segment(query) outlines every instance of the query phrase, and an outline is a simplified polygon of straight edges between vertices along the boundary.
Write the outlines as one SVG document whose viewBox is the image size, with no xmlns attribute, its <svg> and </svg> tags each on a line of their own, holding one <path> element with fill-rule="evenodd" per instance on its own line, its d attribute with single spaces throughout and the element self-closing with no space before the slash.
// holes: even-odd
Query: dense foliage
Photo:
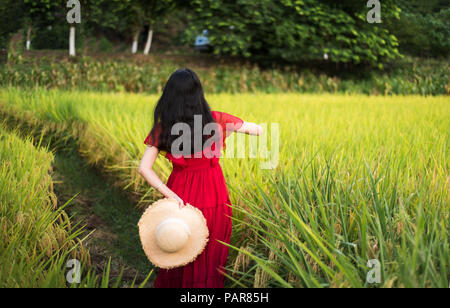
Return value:
<svg viewBox="0 0 450 308">
<path fill-rule="evenodd" d="M 19 30 L 22 26 L 22 19 L 23 21 L 22 15 L 21 8 L 16 0 L 4 0 L 0 2 L 0 49 L 4 49 L 8 47 L 8 43 L 11 36 L 14 32 Z"/>
<path fill-rule="evenodd" d="M 79 48 L 87 38 L 103 36 L 117 40 L 130 40 L 132 31 L 143 30 L 145 26 L 153 26 L 162 21 L 166 13 L 174 9 L 174 0 L 113 0 L 109 1 L 103 0 L 80 0 L 82 21 L 77 27 L 80 32 L 77 38 Z M 0 13 L 2 17 L 0 21 L 0 47 L 6 45 L 9 38 L 20 29 L 24 29 L 31 25 L 34 49 L 63 49 L 67 47 L 69 26 L 66 20 L 67 9 L 66 1 L 10 0 L 0 1 Z"/>
<path fill-rule="evenodd" d="M 385 72 L 379 70 L 349 74 L 336 74 L 295 66 L 266 69 L 247 63 L 223 64 L 205 67 L 192 67 L 199 75 L 206 93 L 221 93 L 225 92 L 238 93 L 254 92 L 273 93 L 289 92 L 312 93 L 359 93 L 380 95 L 405 94 L 437 95 L 450 94 L 450 87 L 448 83 L 449 70 L 448 61 L 412 59 L 408 58 L 402 60 Z M 14 57 L 10 55 L 10 62 L 0 70 L 0 86 L 42 87 L 72 90 L 77 89 L 101 91 L 115 91 L 159 93 L 172 72 L 183 64 L 152 56 L 143 61 L 138 58 L 126 60 L 109 59 L 98 60 L 88 57 L 81 57 L 71 61 L 48 58 L 41 58 L 39 63 L 19 55 Z"/>
<path fill-rule="evenodd" d="M 412 54 L 418 56 L 450 56 L 450 2 L 447 0 L 431 0 L 427 1 L 417 0 L 400 0 L 400 5 L 401 9 L 400 20 L 389 23 L 389 28 L 399 40 L 400 44 L 400 50 L 405 53 Z"/>
<path fill-rule="evenodd" d="M 217 53 L 249 56 L 255 56 L 291 62 L 318 61 L 324 59 L 324 54 L 328 54 L 328 60 L 332 62 L 355 63 L 365 63 L 376 65 L 399 56 L 397 48 L 398 43 L 396 38 L 386 29 L 380 25 L 368 23 L 367 18 L 368 9 L 365 1 L 319 1 L 311 0 L 293 1 L 289 0 L 277 1 L 266 0 L 260 1 L 254 1 L 194 0 L 195 16 L 191 34 L 194 35 L 204 28 L 209 30 L 211 43 Z M 384 21 L 398 18 L 399 8 L 390 1 L 382 1 L 382 16 Z"/>
<path fill-rule="evenodd" d="M 82 9 L 82 23 L 77 26 L 77 48 L 83 46 L 88 39 L 96 38 L 106 50 L 113 51 L 112 44 L 129 43 L 136 32 L 140 30 L 140 41 L 145 40 L 150 26 L 157 32 L 166 30 L 181 22 L 184 26 L 176 28 L 186 46 L 191 46 L 196 35 L 207 29 L 212 44 L 218 54 L 239 55 L 266 62 L 298 62 L 324 61 L 340 63 L 361 63 L 380 66 L 399 56 L 398 45 L 403 53 L 421 56 L 449 56 L 450 41 L 450 10 L 448 0 L 413 1 L 397 0 L 381 0 L 381 23 L 368 23 L 367 16 L 372 8 L 367 6 L 367 1 L 297 0 L 272 1 L 268 0 L 199 0 L 189 1 L 173 0 L 169 1 L 155 0 L 150 1 L 136 0 L 80 0 Z M 31 26 L 32 49 L 66 49 L 68 44 L 68 26 L 65 19 L 67 10 L 65 1 L 5 0 L 0 2 L 0 48 L 5 48 L 10 37 L 20 29 L 24 31 Z"/>
</svg>

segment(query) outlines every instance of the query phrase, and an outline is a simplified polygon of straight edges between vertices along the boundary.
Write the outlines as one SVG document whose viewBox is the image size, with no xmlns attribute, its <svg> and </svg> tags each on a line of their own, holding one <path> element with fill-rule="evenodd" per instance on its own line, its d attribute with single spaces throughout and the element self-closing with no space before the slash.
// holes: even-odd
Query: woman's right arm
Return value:
<svg viewBox="0 0 450 308">
<path fill-rule="evenodd" d="M 221 126 L 224 131 L 226 131 L 226 136 L 233 132 L 242 133 L 246 134 L 259 136 L 263 133 L 263 129 L 260 125 L 253 123 L 244 121 L 238 117 L 232 115 L 224 112 L 213 111 L 213 115 Z"/>
<path fill-rule="evenodd" d="M 262 134 L 263 130 L 261 126 L 254 123 L 248 122 L 243 122 L 239 129 L 235 130 L 237 131 L 235 132 L 248 134 L 250 135 L 254 135 L 258 136 Z"/>
<path fill-rule="evenodd" d="M 144 177 L 147 182 L 166 197 L 176 199 L 180 206 L 184 205 L 183 200 L 162 182 L 153 169 L 153 166 L 155 162 L 159 152 L 158 148 L 151 146 L 147 146 L 142 159 L 140 163 L 138 171 L 140 175 Z"/>
</svg>

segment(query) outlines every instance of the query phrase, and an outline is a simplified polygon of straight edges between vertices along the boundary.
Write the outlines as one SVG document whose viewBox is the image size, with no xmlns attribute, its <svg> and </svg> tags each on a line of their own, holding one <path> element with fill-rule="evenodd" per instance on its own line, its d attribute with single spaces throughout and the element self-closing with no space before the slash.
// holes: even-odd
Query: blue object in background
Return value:
<svg viewBox="0 0 450 308">
<path fill-rule="evenodd" d="M 212 49 L 211 47 L 209 38 L 207 37 L 208 33 L 208 30 L 203 30 L 202 34 L 197 36 L 195 40 L 195 49 L 201 51 L 209 51 Z"/>
</svg>

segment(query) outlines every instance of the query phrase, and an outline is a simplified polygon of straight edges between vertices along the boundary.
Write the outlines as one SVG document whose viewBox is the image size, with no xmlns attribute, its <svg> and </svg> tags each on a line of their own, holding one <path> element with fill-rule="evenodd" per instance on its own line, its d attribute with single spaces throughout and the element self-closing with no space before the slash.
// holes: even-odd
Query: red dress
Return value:
<svg viewBox="0 0 450 308">
<path fill-rule="evenodd" d="M 166 153 L 166 158 L 172 162 L 173 170 L 166 185 L 179 196 L 184 202 L 192 205 L 201 210 L 206 220 L 210 235 L 208 243 L 204 251 L 192 262 L 182 267 L 167 270 L 160 268 L 154 284 L 154 288 L 223 288 L 224 277 L 220 272 L 226 264 L 229 251 L 228 247 L 215 240 L 219 240 L 223 242 L 230 243 L 232 224 L 231 220 L 232 212 L 230 199 L 218 157 L 208 158 L 204 156 L 200 158 L 173 157 L 171 153 Z M 233 124 L 236 130 L 243 124 L 242 120 L 226 113 L 212 111 L 213 117 L 222 129 L 221 144 L 225 145 L 225 138 L 232 132 L 226 124 Z M 157 141 L 153 141 L 149 133 L 144 144 L 157 146 Z M 221 146 L 211 146 L 220 152 Z"/>
</svg>

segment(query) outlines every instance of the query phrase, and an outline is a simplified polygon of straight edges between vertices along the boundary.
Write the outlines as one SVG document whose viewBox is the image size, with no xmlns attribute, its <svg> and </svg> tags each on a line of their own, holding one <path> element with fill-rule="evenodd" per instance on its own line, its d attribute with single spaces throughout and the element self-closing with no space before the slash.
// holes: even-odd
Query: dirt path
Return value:
<svg viewBox="0 0 450 308">
<path fill-rule="evenodd" d="M 53 168 L 54 188 L 59 204 L 64 204 L 74 196 L 77 195 L 66 209 L 74 224 L 80 222 L 85 225 L 86 233 L 93 232 L 85 243 L 90 252 L 91 263 L 101 272 L 111 256 L 111 277 L 118 277 L 123 266 L 123 286 L 129 285 L 137 273 L 136 283 L 141 283 L 151 269 L 151 265 L 144 254 L 139 240 L 137 223 L 142 213 L 129 200 L 121 190 L 110 185 L 100 173 L 95 168 L 88 166 L 75 149 L 65 149 L 55 154 L 55 162 Z M 152 286 L 156 274 L 153 274 L 146 286 Z"/>
</svg>

